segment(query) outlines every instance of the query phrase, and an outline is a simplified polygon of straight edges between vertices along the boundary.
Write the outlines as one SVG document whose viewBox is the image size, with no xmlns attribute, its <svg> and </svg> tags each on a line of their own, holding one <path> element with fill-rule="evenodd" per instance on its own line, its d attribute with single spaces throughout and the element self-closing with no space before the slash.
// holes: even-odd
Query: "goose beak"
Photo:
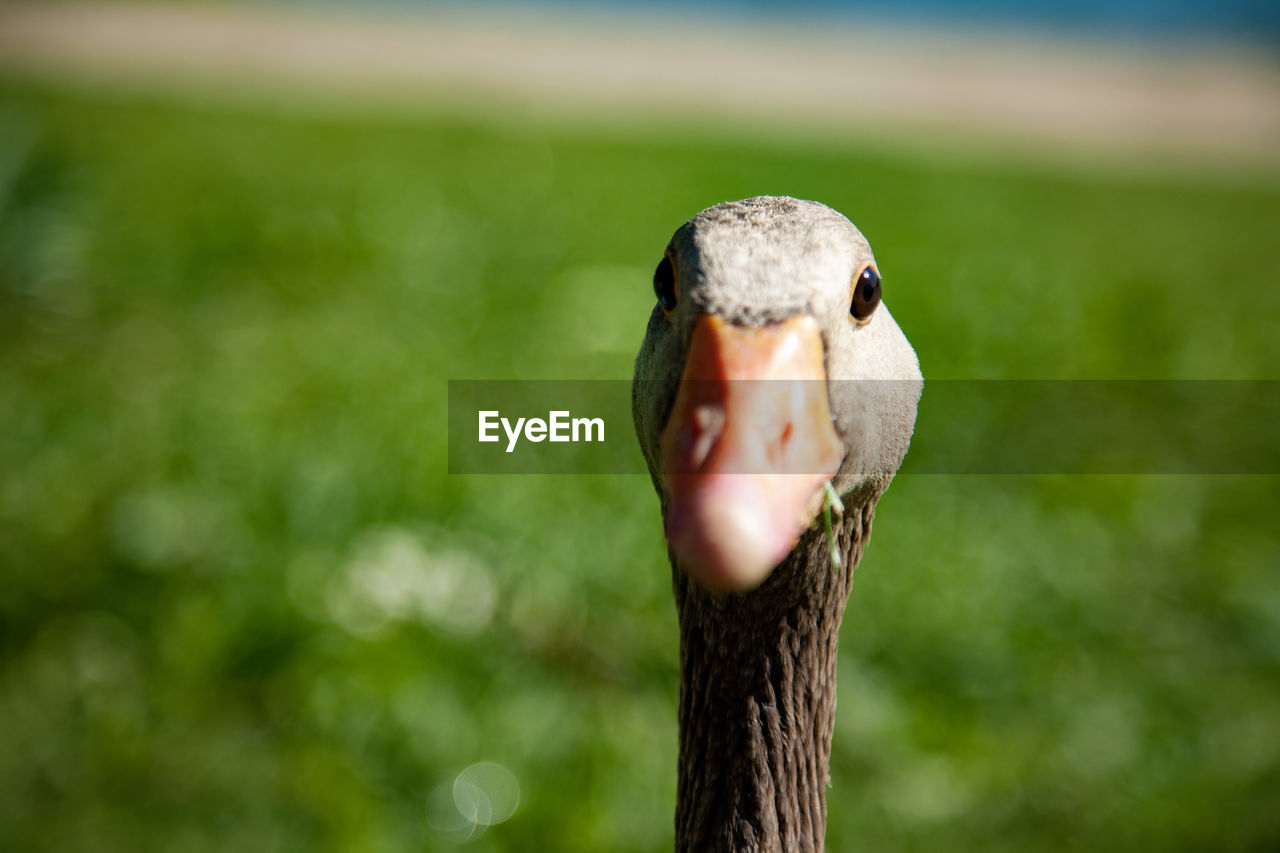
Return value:
<svg viewBox="0 0 1280 853">
<path fill-rule="evenodd" d="M 672 412 L 659 440 L 668 504 L 665 522 L 667 538 L 678 563 L 709 589 L 743 592 L 758 586 L 793 548 L 820 508 L 823 484 L 836 474 L 846 451 L 830 416 L 821 332 L 814 319 L 803 316 L 758 328 L 736 327 L 713 315 L 704 315 L 696 322 Z"/>
</svg>

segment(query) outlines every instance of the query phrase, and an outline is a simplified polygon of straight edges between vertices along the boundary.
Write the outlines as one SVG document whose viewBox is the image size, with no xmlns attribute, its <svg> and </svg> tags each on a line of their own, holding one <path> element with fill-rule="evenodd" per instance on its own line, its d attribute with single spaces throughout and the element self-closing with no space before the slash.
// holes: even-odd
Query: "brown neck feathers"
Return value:
<svg viewBox="0 0 1280 853">
<path fill-rule="evenodd" d="M 874 502 L 850 507 L 834 527 L 843 567 L 833 568 L 824 531 L 809 530 L 789 556 L 759 588 L 741 596 L 708 593 L 675 566 L 674 585 L 681 632 L 680 747 L 675 850 L 683 851 L 823 851 L 826 817 L 825 799 L 834 719 L 838 632 L 855 566 L 870 531 Z"/>
</svg>

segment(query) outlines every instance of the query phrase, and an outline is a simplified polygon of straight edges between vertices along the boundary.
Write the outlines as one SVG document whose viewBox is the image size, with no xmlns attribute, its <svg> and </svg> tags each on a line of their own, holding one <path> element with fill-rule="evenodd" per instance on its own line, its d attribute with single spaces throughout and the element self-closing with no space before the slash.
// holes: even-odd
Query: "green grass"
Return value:
<svg viewBox="0 0 1280 853">
<path fill-rule="evenodd" d="M 445 381 L 451 378 L 627 378 L 652 300 L 648 278 L 673 228 L 708 203 L 768 192 L 817 198 L 849 214 L 876 247 L 886 298 L 932 378 L 1280 378 L 1280 189 L 1188 177 L 1157 181 L 966 165 L 865 149 L 647 137 L 409 117 L 325 117 L 50 90 L 12 82 L 0 87 L 0 413 L 0 849 L 421 851 L 455 844 L 447 785 L 468 764 L 496 760 L 520 780 L 520 809 L 463 850 L 669 850 L 675 779 L 676 629 L 655 498 L 645 477 L 449 477 L 445 472 Z M 1276 477 L 909 477 L 900 478 L 884 499 L 843 627 L 828 846 L 834 850 L 1263 850 L 1280 845 L 1280 539 Z"/>
</svg>

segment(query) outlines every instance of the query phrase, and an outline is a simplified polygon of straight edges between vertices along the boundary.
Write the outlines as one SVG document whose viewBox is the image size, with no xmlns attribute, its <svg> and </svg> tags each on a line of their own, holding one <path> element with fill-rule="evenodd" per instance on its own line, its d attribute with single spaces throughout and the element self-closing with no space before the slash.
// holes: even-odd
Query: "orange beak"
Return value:
<svg viewBox="0 0 1280 853">
<path fill-rule="evenodd" d="M 758 328 L 735 327 L 712 315 L 703 315 L 695 325 L 683 374 L 670 417 L 660 439 L 660 452 L 669 501 L 665 520 L 667 537 L 678 563 L 709 589 L 744 592 L 760 584 L 789 553 L 820 508 L 823 484 L 838 472 L 845 450 L 834 428 L 828 404 L 823 345 L 817 324 L 808 316 Z"/>
</svg>

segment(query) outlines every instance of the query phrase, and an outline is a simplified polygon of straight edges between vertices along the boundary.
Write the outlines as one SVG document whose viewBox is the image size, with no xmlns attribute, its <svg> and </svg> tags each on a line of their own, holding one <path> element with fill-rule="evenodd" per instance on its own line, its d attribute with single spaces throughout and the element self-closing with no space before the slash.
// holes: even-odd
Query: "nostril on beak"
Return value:
<svg viewBox="0 0 1280 853">
<path fill-rule="evenodd" d="M 692 470 L 698 470 L 703 464 L 723 432 L 725 421 L 725 413 L 723 407 L 712 405 L 701 405 L 694 410 L 691 420 L 692 444 L 690 458 Z"/>
</svg>

